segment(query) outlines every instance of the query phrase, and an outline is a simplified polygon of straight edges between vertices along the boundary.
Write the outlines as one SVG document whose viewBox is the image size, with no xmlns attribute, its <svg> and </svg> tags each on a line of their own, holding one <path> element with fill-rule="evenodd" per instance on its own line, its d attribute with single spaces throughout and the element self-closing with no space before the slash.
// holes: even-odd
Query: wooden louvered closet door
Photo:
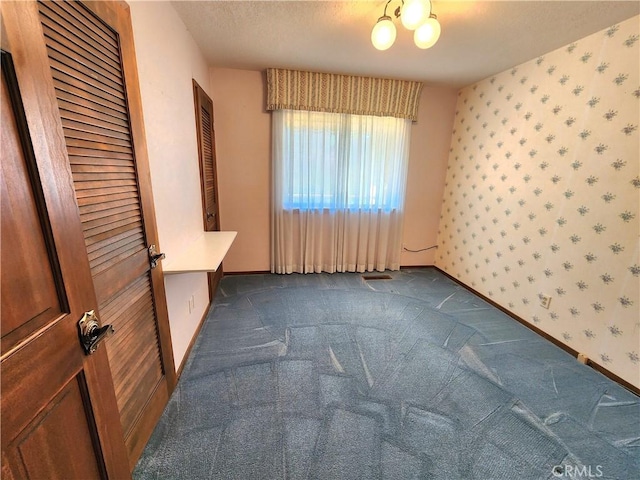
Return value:
<svg viewBox="0 0 640 480">
<path fill-rule="evenodd" d="M 200 168 L 204 231 L 220 231 L 217 178 L 214 120 L 213 103 L 211 99 L 197 82 L 193 80 L 194 97 Z M 223 270 L 221 266 L 215 272 L 208 272 L 209 296 L 211 302 L 214 298 L 217 287 L 223 274 Z"/>
<path fill-rule="evenodd" d="M 115 334 L 105 342 L 131 466 L 135 464 L 149 437 L 175 383 L 175 379 L 161 269 L 150 269 L 148 245 L 157 242 L 141 115 L 141 109 L 127 6 L 121 3 L 91 2 L 86 6 L 78 2 L 39 2 L 40 17 L 58 104 L 91 271 L 102 323 L 114 325 Z"/>
</svg>

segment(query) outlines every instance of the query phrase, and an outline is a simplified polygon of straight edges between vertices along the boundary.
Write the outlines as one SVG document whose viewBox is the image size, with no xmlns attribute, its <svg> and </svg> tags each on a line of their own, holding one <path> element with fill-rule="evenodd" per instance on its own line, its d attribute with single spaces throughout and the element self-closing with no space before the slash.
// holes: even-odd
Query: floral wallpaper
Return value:
<svg viewBox="0 0 640 480">
<path fill-rule="evenodd" d="M 639 258 L 640 140 L 639 17 L 635 17 L 459 91 L 440 225 L 436 265 L 486 296 L 636 386 L 640 386 L 640 262 Z M 548 309 L 540 306 L 543 294 L 552 298 Z"/>
</svg>

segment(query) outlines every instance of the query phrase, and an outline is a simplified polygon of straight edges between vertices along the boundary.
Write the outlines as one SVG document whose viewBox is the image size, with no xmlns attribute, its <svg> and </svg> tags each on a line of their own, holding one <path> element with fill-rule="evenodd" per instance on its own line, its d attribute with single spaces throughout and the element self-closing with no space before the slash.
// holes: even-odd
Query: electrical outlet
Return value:
<svg viewBox="0 0 640 480">
<path fill-rule="evenodd" d="M 543 294 L 539 294 L 540 304 L 543 308 L 548 309 L 550 308 L 551 296 Z"/>
</svg>

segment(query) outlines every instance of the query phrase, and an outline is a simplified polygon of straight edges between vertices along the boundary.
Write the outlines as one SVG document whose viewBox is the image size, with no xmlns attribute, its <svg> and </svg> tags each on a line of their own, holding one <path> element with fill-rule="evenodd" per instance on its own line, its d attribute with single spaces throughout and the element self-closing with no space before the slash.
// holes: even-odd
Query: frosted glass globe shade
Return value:
<svg viewBox="0 0 640 480">
<path fill-rule="evenodd" d="M 429 0 L 405 0 L 405 1 L 401 9 L 400 18 L 403 26 L 409 30 L 415 30 L 428 19 L 431 11 L 431 4 Z"/>
<path fill-rule="evenodd" d="M 417 47 L 423 49 L 427 49 L 433 46 L 438 41 L 441 31 L 441 27 L 436 18 L 431 17 L 422 25 L 415 30 L 414 35 L 414 41 Z"/>
<path fill-rule="evenodd" d="M 397 32 L 395 26 L 390 17 L 386 16 L 387 17 L 381 17 L 372 29 L 371 40 L 374 47 L 379 50 L 385 50 L 391 47 L 395 41 Z"/>
</svg>

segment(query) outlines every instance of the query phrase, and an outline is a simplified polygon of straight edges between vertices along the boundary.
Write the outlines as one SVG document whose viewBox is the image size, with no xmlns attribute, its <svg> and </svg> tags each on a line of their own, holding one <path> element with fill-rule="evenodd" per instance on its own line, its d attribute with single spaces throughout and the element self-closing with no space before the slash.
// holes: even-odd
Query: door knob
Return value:
<svg viewBox="0 0 640 480">
<path fill-rule="evenodd" d="M 108 325 L 100 326 L 98 317 L 95 315 L 95 311 L 91 310 L 84 313 L 83 317 L 79 320 L 78 324 L 81 344 L 86 354 L 90 355 L 95 352 L 100 342 L 101 342 L 108 336 L 115 332 L 112 325 Z"/>
<path fill-rule="evenodd" d="M 156 246 L 151 244 L 148 248 L 148 252 L 150 260 L 150 264 L 151 268 L 156 268 L 158 264 L 158 262 L 166 257 L 167 256 L 163 253 L 158 253 L 156 250 Z"/>
</svg>

